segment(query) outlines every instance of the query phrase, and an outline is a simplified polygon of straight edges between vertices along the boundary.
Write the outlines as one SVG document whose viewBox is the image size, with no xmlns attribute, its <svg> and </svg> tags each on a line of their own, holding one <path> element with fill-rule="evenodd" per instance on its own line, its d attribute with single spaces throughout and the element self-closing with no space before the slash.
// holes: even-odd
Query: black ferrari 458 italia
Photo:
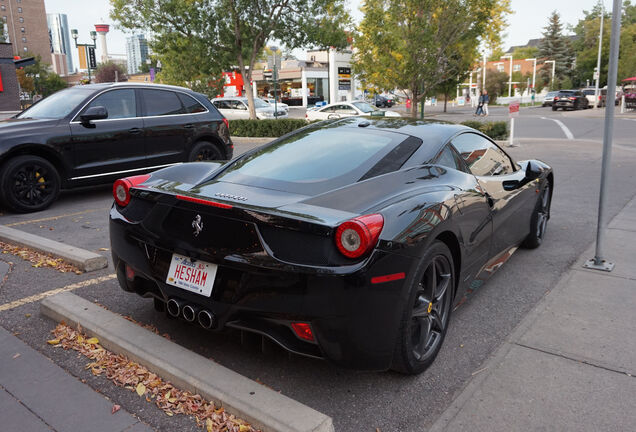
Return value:
<svg viewBox="0 0 636 432">
<path fill-rule="evenodd" d="M 391 368 L 406 373 L 420 373 L 433 362 L 443 342 L 453 306 L 461 302 L 472 282 L 485 279 L 497 269 L 520 244 L 533 249 L 541 244 L 549 217 L 554 180 L 550 166 L 536 160 L 517 162 L 483 134 L 461 125 L 399 119 L 349 118 L 310 125 L 223 164 L 212 162 L 188 163 L 117 181 L 114 186 L 115 202 L 110 213 L 110 232 L 114 264 L 122 289 L 155 299 L 155 307 L 211 330 L 234 328 L 267 336 L 291 352 L 329 360 L 337 364 L 358 369 L 383 370 Z"/>
</svg>

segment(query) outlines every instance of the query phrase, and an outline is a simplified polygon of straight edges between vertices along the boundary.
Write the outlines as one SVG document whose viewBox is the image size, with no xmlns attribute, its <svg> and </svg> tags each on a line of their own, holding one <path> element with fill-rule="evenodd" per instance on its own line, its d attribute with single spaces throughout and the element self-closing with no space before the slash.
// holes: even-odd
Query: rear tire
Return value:
<svg viewBox="0 0 636 432">
<path fill-rule="evenodd" d="M 188 161 L 192 162 L 205 161 L 223 160 L 224 158 L 222 153 L 219 148 L 215 145 L 209 142 L 205 141 L 198 141 L 192 149 L 189 156 Z"/>
<path fill-rule="evenodd" d="M 408 299 L 405 304 L 392 363 L 392 369 L 405 374 L 419 374 L 428 368 L 433 362 L 439 352 L 447 331 L 455 285 L 455 279 L 452 255 L 447 246 L 442 241 L 435 241 L 428 250 L 419 265 L 414 279 L 410 288 Z"/>
<path fill-rule="evenodd" d="M 38 212 L 47 208 L 59 197 L 61 180 L 55 167 L 45 159 L 37 156 L 26 155 L 12 158 L 0 168 L 0 199 L 10 210 L 20 213 Z"/>
<path fill-rule="evenodd" d="M 552 106 L 552 111 L 557 111 L 558 108 L 554 106 Z"/>
</svg>

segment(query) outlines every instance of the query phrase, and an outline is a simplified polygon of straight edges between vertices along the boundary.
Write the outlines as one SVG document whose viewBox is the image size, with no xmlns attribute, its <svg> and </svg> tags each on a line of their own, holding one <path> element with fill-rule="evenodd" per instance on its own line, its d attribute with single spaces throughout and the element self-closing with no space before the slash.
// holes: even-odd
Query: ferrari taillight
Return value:
<svg viewBox="0 0 636 432">
<path fill-rule="evenodd" d="M 376 244 L 383 226 L 384 220 L 381 214 L 372 214 L 361 216 L 347 221 L 338 226 L 335 235 L 335 241 L 339 251 L 345 256 L 351 258 L 358 258 L 369 252 Z"/>
<path fill-rule="evenodd" d="M 113 194 L 115 201 L 119 206 L 124 207 L 130 202 L 130 188 L 137 186 L 145 181 L 150 178 L 150 174 L 146 174 L 119 179 L 114 183 L 113 188 Z"/>
</svg>

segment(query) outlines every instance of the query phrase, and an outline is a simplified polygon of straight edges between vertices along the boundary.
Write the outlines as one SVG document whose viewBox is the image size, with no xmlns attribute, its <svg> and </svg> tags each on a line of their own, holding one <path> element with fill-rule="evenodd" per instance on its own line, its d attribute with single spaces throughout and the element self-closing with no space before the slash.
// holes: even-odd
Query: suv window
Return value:
<svg viewBox="0 0 636 432">
<path fill-rule="evenodd" d="M 479 176 L 505 175 L 514 172 L 511 160 L 500 148 L 490 141 L 479 135 L 472 133 L 465 133 L 456 137 L 452 140 L 452 144 L 458 151 L 474 175 Z"/>
<path fill-rule="evenodd" d="M 108 119 L 119 119 L 136 117 L 136 101 L 134 89 L 119 89 L 115 90 L 111 90 L 101 94 L 94 99 L 84 108 L 83 112 L 85 112 L 89 107 L 102 106 L 108 111 Z"/>
<path fill-rule="evenodd" d="M 145 116 L 157 116 L 181 114 L 185 114 L 186 112 L 181 103 L 176 93 L 166 90 L 157 90 L 141 89 L 145 104 Z"/>
<path fill-rule="evenodd" d="M 192 97 L 182 93 L 176 93 L 184 106 L 187 113 L 198 113 L 207 111 L 207 109 L 200 103 Z"/>
</svg>

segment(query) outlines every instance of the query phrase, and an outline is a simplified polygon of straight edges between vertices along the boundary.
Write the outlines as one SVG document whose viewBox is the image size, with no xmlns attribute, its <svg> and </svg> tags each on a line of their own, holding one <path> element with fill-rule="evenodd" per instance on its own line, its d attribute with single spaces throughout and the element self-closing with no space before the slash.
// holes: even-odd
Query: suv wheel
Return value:
<svg viewBox="0 0 636 432">
<path fill-rule="evenodd" d="M 55 167 L 50 163 L 41 157 L 25 155 L 13 158 L 6 162 L 0 171 L 0 196 L 7 207 L 16 212 L 24 213 L 44 210 L 51 205 L 59 195 L 60 187 L 60 177 Z"/>
<path fill-rule="evenodd" d="M 204 161 L 223 160 L 224 158 L 221 152 L 217 146 L 209 142 L 205 141 L 200 141 L 193 147 L 187 160 L 191 162 Z"/>
</svg>

